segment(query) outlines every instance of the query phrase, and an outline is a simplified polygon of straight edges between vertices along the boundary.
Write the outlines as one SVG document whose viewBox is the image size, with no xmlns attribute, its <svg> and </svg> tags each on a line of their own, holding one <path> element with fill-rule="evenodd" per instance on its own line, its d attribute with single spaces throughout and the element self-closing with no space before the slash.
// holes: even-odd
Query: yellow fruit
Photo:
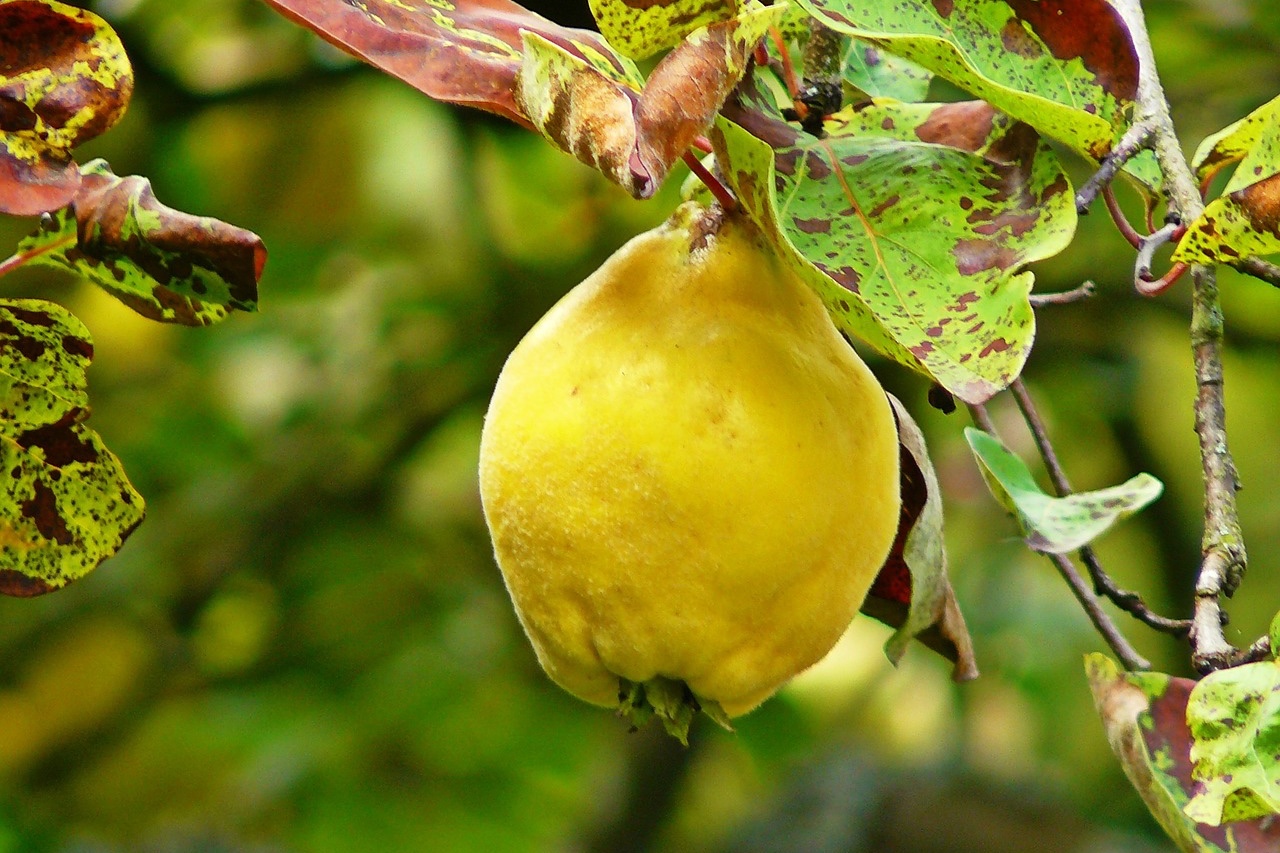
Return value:
<svg viewBox="0 0 1280 853">
<path fill-rule="evenodd" d="M 515 608 L 544 669 L 557 684 L 588 702 L 617 707 L 635 686 L 649 683 L 651 695 L 682 681 L 703 707 L 715 701 L 729 717 L 747 712 L 829 651 L 855 614 L 892 544 L 899 518 L 898 445 L 894 418 L 881 386 L 837 331 L 816 295 L 778 262 L 747 221 L 686 204 L 665 224 L 632 240 L 542 318 L 512 353 L 498 381 L 484 427 L 480 455 L 481 495 L 496 554 Z"/>
</svg>

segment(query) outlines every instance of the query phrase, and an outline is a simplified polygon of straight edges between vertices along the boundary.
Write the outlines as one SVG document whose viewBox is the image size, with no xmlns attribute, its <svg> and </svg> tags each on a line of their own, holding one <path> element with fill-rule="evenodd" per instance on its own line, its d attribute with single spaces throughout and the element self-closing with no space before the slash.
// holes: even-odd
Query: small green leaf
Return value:
<svg viewBox="0 0 1280 853">
<path fill-rule="evenodd" d="M 0 212 L 18 215 L 35 215 L 67 206 L 77 189 L 81 178 L 72 157 L 72 149 L 111 128 L 125 112 L 133 89 L 133 71 L 120 39 L 111 27 L 96 14 L 51 0 L 0 0 Z"/>
<path fill-rule="evenodd" d="M 843 61 L 843 79 L 847 84 L 871 98 L 891 98 L 907 102 L 921 102 L 927 95 L 934 74 L 917 64 L 860 39 L 850 39 Z"/>
<path fill-rule="evenodd" d="M 105 448 L 97 434 L 82 423 L 88 414 L 84 372 L 93 354 L 87 329 L 73 316 L 55 304 L 39 300 L 0 300 L 0 445 L 0 471 L 6 472 L 0 503 L 0 593 L 25 596 L 47 593 L 83 576 L 117 550 L 143 517 L 145 503 L 128 481 L 118 459 Z"/>
<path fill-rule="evenodd" d="M 1259 145 L 1271 136 L 1276 123 L 1280 121 L 1280 96 L 1220 131 L 1205 138 L 1197 149 L 1192 161 L 1198 180 L 1205 181 L 1227 165 L 1248 159 L 1259 160 Z M 1262 177 L 1262 172 L 1254 170 L 1260 163 L 1251 162 L 1238 170 L 1226 188 L 1227 193 L 1242 188 Z M 1271 159 L 1276 160 L 1273 152 Z"/>
<path fill-rule="evenodd" d="M 589 6 L 601 33 L 613 48 L 631 59 L 642 59 L 675 45 L 689 33 L 703 26 L 732 18 L 738 14 L 741 4 L 736 0 L 652 0 L 642 3 L 628 2 L 624 0 L 589 0 Z M 748 1 L 747 6 L 759 6 Z"/>
<path fill-rule="evenodd" d="M 1198 822 L 1214 825 L 1280 814 L 1280 664 L 1270 660 L 1213 672 L 1202 679 L 1191 692 L 1187 708 L 1187 722 L 1194 740 L 1190 753 L 1194 766 L 1194 778 L 1202 782 L 1202 788 L 1183 809 L 1187 815 Z"/>
<path fill-rule="evenodd" d="M 167 207 L 155 199 L 148 180 L 138 177 L 117 178 L 102 159 L 83 165 L 83 180 L 72 205 L 46 217 L 39 230 L 19 243 L 19 251 L 34 254 L 31 262 L 63 267 L 87 277 L 139 313 L 151 319 L 188 325 L 208 325 L 224 319 L 231 310 L 256 311 L 258 281 L 266 260 L 266 250 L 256 234 L 214 219 L 190 215 Z"/>
<path fill-rule="evenodd" d="M 970 427 L 965 429 L 965 435 L 975 456 L 981 464 L 987 482 L 997 500 L 1015 515 L 1023 531 L 1028 547 L 1046 553 L 1064 553 L 1081 548 L 1105 532 L 1119 520 L 1145 507 L 1161 494 L 1163 485 L 1149 474 L 1139 474 L 1119 486 L 1061 497 L 1050 496 L 1039 487 L 1024 462 L 987 433 Z"/>
<path fill-rule="evenodd" d="M 730 106 L 711 134 L 719 164 L 743 207 L 797 273 L 820 294 L 838 326 L 891 358 L 928 375 L 965 402 L 982 403 L 1018 376 L 1034 338 L 1034 315 L 1028 298 L 1033 276 L 1021 266 L 1056 253 L 1069 245 L 1077 221 L 1071 185 L 1052 150 L 1025 124 L 1016 123 L 981 102 L 954 104 L 912 104 L 880 102 L 859 109 L 847 108 L 828 119 L 825 138 L 817 139 L 763 112 Z"/>
</svg>

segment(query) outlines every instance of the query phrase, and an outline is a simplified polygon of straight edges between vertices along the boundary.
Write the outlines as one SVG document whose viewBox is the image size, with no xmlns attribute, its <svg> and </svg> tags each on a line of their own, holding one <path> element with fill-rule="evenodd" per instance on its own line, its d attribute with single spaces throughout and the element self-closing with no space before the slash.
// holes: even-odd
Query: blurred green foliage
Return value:
<svg viewBox="0 0 1280 853">
<path fill-rule="evenodd" d="M 507 603 L 481 520 L 473 470 L 483 409 L 504 356 L 542 311 L 630 236 L 666 217 L 679 175 L 658 200 L 638 204 L 536 138 L 480 114 L 453 111 L 342 57 L 252 0 L 105 0 L 91 5 L 117 25 L 139 70 L 136 100 L 122 125 L 81 153 L 151 178 L 162 202 L 257 230 L 271 249 L 259 313 L 198 332 L 143 322 L 94 288 L 54 272 L 27 270 L 6 278 L 7 293 L 57 299 L 83 318 L 98 343 L 90 378 L 95 427 L 120 457 L 149 504 L 149 518 L 118 556 L 69 589 L 37 600 L 0 600 L 0 852 L 233 851 L 912 851 L 1149 851 L 1169 849 L 1109 753 L 1081 671 L 1081 654 L 1103 646 L 1047 562 L 1027 552 L 986 491 L 960 432 L 965 418 L 928 409 L 923 382 L 882 363 L 877 369 L 925 426 L 945 490 L 952 570 L 985 675 L 963 688 L 950 684 L 947 664 L 918 648 L 894 671 L 879 650 L 888 630 L 860 618 L 829 659 L 727 734 L 700 726 L 686 751 L 563 695 L 543 677 Z M 1103 563 L 1164 613 L 1185 613 L 1198 552 L 1199 470 L 1192 431 L 1186 288 L 1146 302 L 1127 287 L 1132 254 L 1100 212 L 1084 220 L 1077 244 L 1037 270 L 1042 292 L 1096 280 L 1102 293 L 1086 305 L 1044 309 L 1028 374 L 1076 486 L 1099 489 L 1145 469 L 1166 481 L 1165 497 L 1100 541 Z M 1255 566 L 1232 608 L 1232 637 L 1244 643 L 1265 631 L 1280 595 L 1271 555 L 1280 551 L 1280 430 L 1273 401 L 1280 396 L 1280 293 L 1226 272 L 1229 422 L 1246 489 L 1241 504 Z M 1280 30 L 1266 0 L 1149 2 L 1157 53 L 1187 147 L 1280 92 Z M 1159 669 L 1184 673 L 1187 650 L 1128 621 L 1120 622 Z M 1012 448 L 1031 459 L 1031 444 L 1006 400 L 992 407 Z M 0 221 L 0 242 L 13 245 L 33 222 Z M 561 21 L 580 20 L 584 7 L 542 10 Z"/>
</svg>

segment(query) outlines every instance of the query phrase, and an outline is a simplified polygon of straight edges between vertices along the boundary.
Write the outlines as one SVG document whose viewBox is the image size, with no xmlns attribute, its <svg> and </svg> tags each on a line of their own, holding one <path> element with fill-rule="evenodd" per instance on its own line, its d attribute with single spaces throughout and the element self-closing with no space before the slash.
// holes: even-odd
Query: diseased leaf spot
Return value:
<svg viewBox="0 0 1280 853">
<path fill-rule="evenodd" d="M 63 545 L 72 545 L 74 540 L 64 518 L 59 511 L 56 494 L 42 480 L 35 479 L 33 496 L 21 505 L 21 515 L 32 522 L 41 536 L 45 539 Z"/>
<path fill-rule="evenodd" d="M 90 443 L 82 439 L 71 426 L 84 416 L 80 410 L 73 410 L 56 423 L 26 431 L 17 436 L 17 443 L 25 449 L 38 448 L 43 452 L 45 462 L 50 465 L 61 468 L 76 462 L 91 463 L 98 461 L 97 451 Z"/>
</svg>

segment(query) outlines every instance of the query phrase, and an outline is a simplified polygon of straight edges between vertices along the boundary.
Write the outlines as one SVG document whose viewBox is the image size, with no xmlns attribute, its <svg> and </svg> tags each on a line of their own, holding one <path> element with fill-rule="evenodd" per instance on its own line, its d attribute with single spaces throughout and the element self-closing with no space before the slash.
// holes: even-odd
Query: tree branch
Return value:
<svg viewBox="0 0 1280 853">
<path fill-rule="evenodd" d="M 1125 164 L 1148 146 L 1152 136 L 1153 129 L 1150 125 L 1139 123 L 1131 127 L 1105 158 L 1096 172 L 1081 187 L 1076 196 L 1075 202 L 1079 214 L 1085 214 L 1100 191 L 1107 187 Z"/>
<path fill-rule="evenodd" d="M 1204 528 L 1202 540 L 1202 560 L 1195 589 L 1194 622 L 1190 635 L 1193 663 L 1199 671 L 1209 671 L 1233 664 L 1242 654 L 1228 643 L 1223 632 L 1222 596 L 1230 596 L 1239 583 L 1246 566 L 1246 553 L 1236 505 L 1237 478 L 1234 463 L 1228 448 L 1223 397 L 1222 349 L 1224 336 L 1224 322 L 1214 269 L 1198 265 L 1192 268 L 1191 344 L 1198 391 L 1194 407 L 1196 432 L 1199 440 L 1204 486 Z M 1154 55 L 1139 0 L 1114 0 L 1114 5 L 1126 21 L 1138 53 L 1141 70 L 1138 95 L 1139 124 L 1149 123 L 1153 129 L 1152 144 L 1164 178 L 1170 211 L 1184 222 L 1193 222 L 1204 209 L 1197 183 L 1182 151 L 1174 129 L 1167 100 L 1158 79 Z"/>
</svg>

